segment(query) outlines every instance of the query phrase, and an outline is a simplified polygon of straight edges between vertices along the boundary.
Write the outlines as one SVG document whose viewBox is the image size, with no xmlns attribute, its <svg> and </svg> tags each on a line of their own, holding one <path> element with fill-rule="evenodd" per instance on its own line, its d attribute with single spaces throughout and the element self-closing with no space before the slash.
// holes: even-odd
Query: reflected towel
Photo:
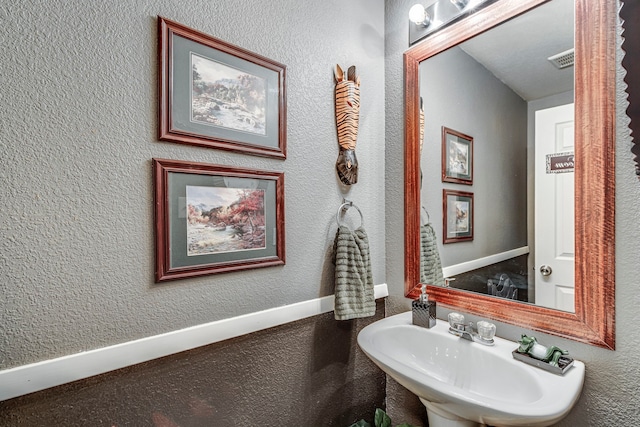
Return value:
<svg viewBox="0 0 640 427">
<path fill-rule="evenodd" d="M 345 320 L 373 316 L 376 309 L 368 239 L 365 230 L 361 227 L 352 232 L 347 226 L 339 226 L 334 243 L 335 285 L 335 307 L 334 314 L 336 320 Z"/>
<path fill-rule="evenodd" d="M 428 223 L 421 226 L 420 266 L 420 282 L 426 284 L 430 284 L 438 286 L 444 286 L 444 281 L 440 257 L 437 246 L 437 242 L 435 232 L 430 223 Z"/>
</svg>

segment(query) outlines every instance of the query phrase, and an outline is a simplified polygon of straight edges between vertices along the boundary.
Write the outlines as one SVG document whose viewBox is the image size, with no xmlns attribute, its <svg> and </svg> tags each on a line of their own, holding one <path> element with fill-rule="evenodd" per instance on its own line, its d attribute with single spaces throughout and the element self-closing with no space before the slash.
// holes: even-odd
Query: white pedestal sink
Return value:
<svg viewBox="0 0 640 427">
<path fill-rule="evenodd" d="M 358 335 L 358 344 L 373 362 L 399 383 L 418 396 L 427 408 L 430 427 L 476 426 L 480 425 L 503 426 L 550 426 L 565 417 L 577 400 L 582 389 L 585 370 L 584 364 L 578 360 L 562 377 L 513 359 L 511 352 L 518 347 L 518 343 L 495 337 L 495 346 L 487 346 L 465 340 L 448 333 L 448 323 L 438 319 L 436 326 L 430 329 L 412 325 L 412 312 L 407 312 L 380 320 L 364 328 Z"/>
</svg>

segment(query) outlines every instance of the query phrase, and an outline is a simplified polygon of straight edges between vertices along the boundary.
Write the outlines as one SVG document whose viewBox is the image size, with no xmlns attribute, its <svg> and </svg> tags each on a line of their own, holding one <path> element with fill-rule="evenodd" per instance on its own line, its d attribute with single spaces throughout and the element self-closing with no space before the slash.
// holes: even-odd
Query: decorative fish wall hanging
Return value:
<svg viewBox="0 0 640 427">
<path fill-rule="evenodd" d="M 355 66 L 350 66 L 347 71 L 346 78 L 344 73 L 340 66 L 336 64 L 335 78 L 336 82 L 335 93 L 335 108 L 338 142 L 340 147 L 339 155 L 335 165 L 340 179 L 344 184 L 348 185 L 357 184 L 358 164 L 355 151 L 359 122 L 360 96 L 360 81 L 359 76 L 356 76 Z"/>
</svg>

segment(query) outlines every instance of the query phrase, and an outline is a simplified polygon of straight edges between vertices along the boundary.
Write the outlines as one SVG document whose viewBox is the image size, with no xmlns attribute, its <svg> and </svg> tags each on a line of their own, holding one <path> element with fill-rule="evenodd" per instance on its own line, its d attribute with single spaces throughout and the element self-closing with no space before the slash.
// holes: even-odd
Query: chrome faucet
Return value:
<svg viewBox="0 0 640 427">
<path fill-rule="evenodd" d="M 451 319 L 451 315 L 449 321 L 450 325 L 449 329 L 449 333 L 470 341 L 479 343 L 485 345 L 494 345 L 494 341 L 493 336 L 495 332 L 495 325 L 483 321 L 479 322 L 480 331 L 473 330 L 475 329 L 472 321 L 467 324 L 464 323 L 464 317 L 455 313 L 451 313 L 460 317 Z"/>
</svg>

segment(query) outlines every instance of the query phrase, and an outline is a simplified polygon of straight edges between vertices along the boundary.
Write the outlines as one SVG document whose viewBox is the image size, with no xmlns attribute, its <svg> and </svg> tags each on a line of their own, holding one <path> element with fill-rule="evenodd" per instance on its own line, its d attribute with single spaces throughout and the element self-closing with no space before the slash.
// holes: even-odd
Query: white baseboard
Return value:
<svg viewBox="0 0 640 427">
<path fill-rule="evenodd" d="M 445 278 L 450 277 L 500 262 L 522 255 L 529 253 L 529 246 L 518 248 L 489 256 L 446 267 L 443 267 L 443 274 Z"/>
<path fill-rule="evenodd" d="M 0 371 L 0 401 L 5 400 L 136 364 L 232 338 L 321 314 L 334 311 L 334 295 L 324 297 L 217 321 L 128 342 Z M 388 288 L 386 284 L 375 285 L 375 299 L 388 296 Z"/>
</svg>

